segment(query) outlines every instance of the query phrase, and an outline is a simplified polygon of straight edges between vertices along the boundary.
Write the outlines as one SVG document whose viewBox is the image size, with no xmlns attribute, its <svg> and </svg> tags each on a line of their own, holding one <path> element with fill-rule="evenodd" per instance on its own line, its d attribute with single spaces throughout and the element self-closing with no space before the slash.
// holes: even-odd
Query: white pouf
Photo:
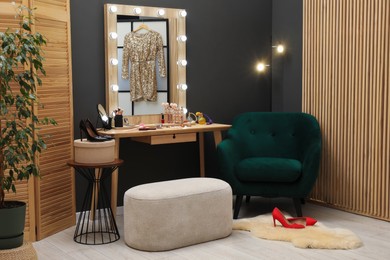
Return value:
<svg viewBox="0 0 390 260">
<path fill-rule="evenodd" d="M 75 162 L 80 163 L 107 163 L 115 161 L 115 141 L 114 139 L 102 142 L 91 142 L 86 139 L 81 140 L 77 138 L 74 142 L 74 158 Z"/>
<path fill-rule="evenodd" d="M 229 236 L 232 231 L 232 190 L 228 183 L 218 179 L 210 178 L 189 178 L 176 180 L 152 183 L 136 186 L 125 192 L 124 199 L 124 239 L 127 245 L 133 248 L 146 251 L 164 251 L 213 240 Z"/>
</svg>

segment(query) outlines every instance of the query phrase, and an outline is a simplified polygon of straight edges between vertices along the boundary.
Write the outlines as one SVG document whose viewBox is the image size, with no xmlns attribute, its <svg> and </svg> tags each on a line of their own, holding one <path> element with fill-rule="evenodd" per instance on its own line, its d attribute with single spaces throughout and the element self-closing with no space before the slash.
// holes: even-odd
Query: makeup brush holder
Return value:
<svg viewBox="0 0 390 260">
<path fill-rule="evenodd" d="M 74 161 L 78 163 L 107 163 L 115 161 L 115 140 L 111 140 L 102 142 L 91 142 L 86 139 L 82 140 L 78 139 L 74 141 Z"/>
<path fill-rule="evenodd" d="M 115 127 L 123 127 L 123 115 L 116 115 L 114 118 Z"/>
</svg>

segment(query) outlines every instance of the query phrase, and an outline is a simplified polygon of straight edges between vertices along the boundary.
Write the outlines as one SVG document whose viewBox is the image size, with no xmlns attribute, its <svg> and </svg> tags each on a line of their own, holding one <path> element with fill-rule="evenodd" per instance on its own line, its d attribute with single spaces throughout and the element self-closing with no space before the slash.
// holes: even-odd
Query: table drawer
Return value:
<svg viewBox="0 0 390 260">
<path fill-rule="evenodd" d="M 191 142 L 195 142 L 197 138 L 196 137 L 196 133 L 186 133 L 184 134 L 177 134 L 161 135 L 149 136 L 137 137 L 133 137 L 132 140 L 139 142 L 147 143 L 152 145 L 165 144 L 178 143 Z"/>
</svg>

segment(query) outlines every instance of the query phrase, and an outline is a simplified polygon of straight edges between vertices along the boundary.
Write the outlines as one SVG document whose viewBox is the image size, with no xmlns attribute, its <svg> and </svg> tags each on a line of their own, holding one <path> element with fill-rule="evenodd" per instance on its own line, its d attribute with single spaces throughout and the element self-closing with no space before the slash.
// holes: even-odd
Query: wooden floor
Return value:
<svg viewBox="0 0 390 260">
<path fill-rule="evenodd" d="M 79 260 L 88 259 L 98 260 L 103 259 L 181 259 L 237 259 L 241 260 L 248 259 L 337 259 L 390 259 L 390 223 L 329 208 L 310 203 L 306 203 L 303 207 L 303 214 L 313 217 L 327 226 L 333 228 L 345 228 L 354 232 L 362 239 L 364 246 L 358 249 L 350 250 L 336 250 L 300 249 L 287 242 L 271 241 L 256 238 L 244 231 L 233 231 L 232 235 L 226 238 L 170 251 L 152 253 L 135 250 L 127 246 L 123 240 L 123 216 L 119 213 L 117 219 L 119 229 L 122 237 L 119 241 L 105 245 L 81 245 L 73 242 L 74 227 L 68 229 L 45 239 L 34 243 L 40 260 L 75 259 Z M 249 204 L 243 203 L 239 218 L 250 217 L 271 212 L 275 205 L 284 211 L 294 214 L 292 203 L 288 200 L 253 198 Z"/>
</svg>

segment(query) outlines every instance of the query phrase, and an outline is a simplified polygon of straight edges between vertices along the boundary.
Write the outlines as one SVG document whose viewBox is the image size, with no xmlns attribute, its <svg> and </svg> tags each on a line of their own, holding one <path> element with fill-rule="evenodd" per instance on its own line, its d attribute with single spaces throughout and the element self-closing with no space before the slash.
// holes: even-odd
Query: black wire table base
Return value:
<svg viewBox="0 0 390 260">
<path fill-rule="evenodd" d="M 118 166 L 114 166 L 107 168 L 86 168 L 74 167 L 76 171 L 88 180 L 88 185 L 83 202 L 81 211 L 79 214 L 74 235 L 74 241 L 81 244 L 95 245 L 111 243 L 120 239 L 119 233 L 114 216 L 112 211 L 108 194 L 104 185 L 104 181 L 110 176 L 112 172 L 116 170 Z"/>
</svg>

